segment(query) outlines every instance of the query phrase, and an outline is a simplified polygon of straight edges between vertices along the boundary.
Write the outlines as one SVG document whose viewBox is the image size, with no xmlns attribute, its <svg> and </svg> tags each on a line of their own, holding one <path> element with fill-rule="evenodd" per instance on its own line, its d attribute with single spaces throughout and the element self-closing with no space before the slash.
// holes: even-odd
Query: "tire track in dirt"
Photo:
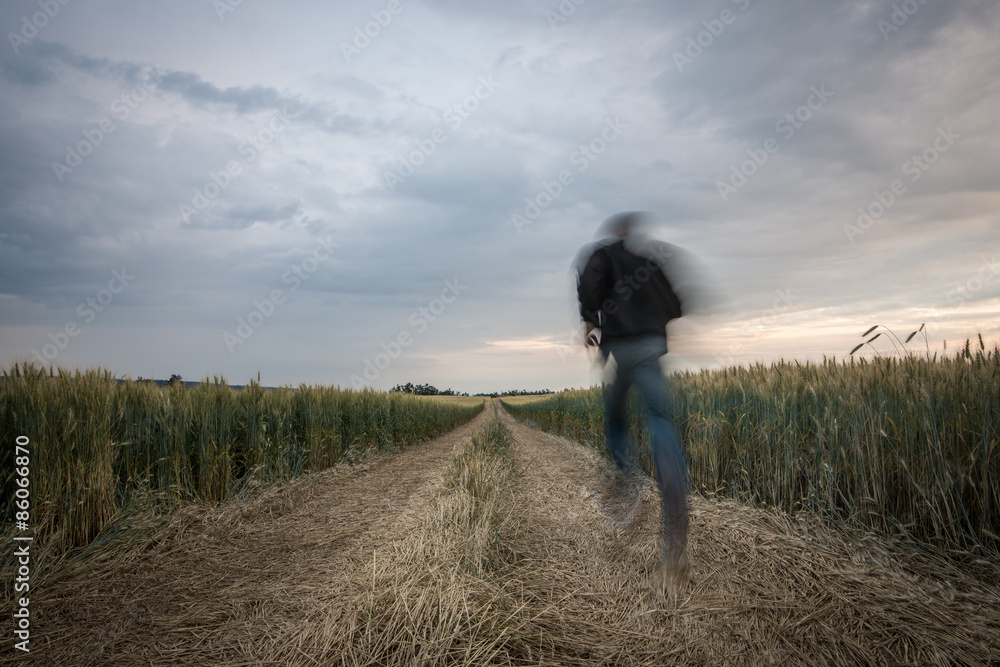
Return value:
<svg viewBox="0 0 1000 667">
<path fill-rule="evenodd" d="M 525 500 L 522 529 L 528 555 L 521 566 L 545 572 L 546 577 L 531 577 L 535 594 L 547 609 L 535 621 L 551 639 L 547 664 L 666 664 L 678 655 L 678 647 L 650 641 L 651 637 L 662 636 L 663 627 L 646 619 L 652 614 L 675 608 L 666 598 L 659 567 L 661 515 L 656 494 L 648 489 L 636 518 L 627 530 L 616 529 L 598 509 L 596 495 L 611 472 L 611 464 L 593 451 L 564 438 L 522 425 L 501 408 L 501 418 L 515 437 L 514 451 L 523 474 L 518 494 Z"/>
<path fill-rule="evenodd" d="M 407 530 L 421 517 L 428 501 L 438 493 L 455 448 L 493 413 L 487 408 L 472 421 L 430 441 L 356 465 L 343 465 L 263 491 L 250 501 L 214 510 L 198 509 L 174 517 L 184 526 L 170 540 L 104 564 L 86 563 L 58 580 L 42 586 L 32 598 L 32 652 L 23 657 L 4 652 L 0 664 L 49 665 L 220 665 L 263 664 L 287 631 L 310 617 L 315 610 L 334 606 L 371 562 L 373 549 Z"/>
</svg>

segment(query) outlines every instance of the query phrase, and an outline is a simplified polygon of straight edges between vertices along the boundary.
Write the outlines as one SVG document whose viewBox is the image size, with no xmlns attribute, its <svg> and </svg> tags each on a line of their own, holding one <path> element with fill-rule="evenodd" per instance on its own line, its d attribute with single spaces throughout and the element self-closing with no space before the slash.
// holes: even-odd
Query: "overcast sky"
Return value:
<svg viewBox="0 0 1000 667">
<path fill-rule="evenodd" d="M 1000 339 L 1000 134 L 1000 4 L 990 1 L 717 0 L 699 3 L 632 0 L 422 0 L 327 2 L 244 0 L 9 0 L 0 11 L 0 361 L 34 360 L 69 368 L 100 366 L 126 377 L 224 377 L 235 385 L 260 375 L 264 385 L 332 384 L 381 388 L 412 381 L 469 392 L 588 386 L 599 380 L 574 335 L 580 324 L 573 301 L 572 259 L 606 217 L 623 210 L 651 210 L 662 223 L 655 234 L 696 256 L 715 299 L 670 327 L 671 368 L 714 368 L 758 360 L 843 358 L 872 324 L 887 325 L 902 338 L 926 321 L 929 348 L 955 350 L 969 336 Z M 892 352 L 884 337 L 872 344 L 881 353 Z"/>
</svg>

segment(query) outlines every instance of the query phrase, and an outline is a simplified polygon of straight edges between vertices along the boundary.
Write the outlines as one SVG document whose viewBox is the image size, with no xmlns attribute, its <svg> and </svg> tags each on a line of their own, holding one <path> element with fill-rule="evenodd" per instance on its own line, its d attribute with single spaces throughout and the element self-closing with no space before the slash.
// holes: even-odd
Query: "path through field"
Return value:
<svg viewBox="0 0 1000 667">
<path fill-rule="evenodd" d="M 473 422 L 409 450 L 315 475 L 263 492 L 251 503 L 179 515 L 173 538 L 104 563 L 94 563 L 40 589 L 32 599 L 32 650 L 26 661 L 6 650 L 0 664 L 59 665 L 241 665 L 409 664 L 693 665 L 714 664 L 988 664 L 1000 661 L 1000 589 L 952 569 L 935 570 L 900 551 L 889 552 L 873 539 L 857 542 L 821 526 L 724 501 L 693 498 L 689 548 L 693 580 L 678 596 L 665 595 L 658 582 L 660 514 L 652 487 L 633 526 L 619 532 L 600 514 L 590 494 L 606 463 L 584 447 L 518 424 L 500 409 L 501 418 L 514 435 L 513 453 L 519 470 L 501 527 L 485 538 L 501 560 L 464 559 L 461 533 L 453 531 L 448 471 L 458 449 L 494 414 L 489 405 Z"/>
</svg>

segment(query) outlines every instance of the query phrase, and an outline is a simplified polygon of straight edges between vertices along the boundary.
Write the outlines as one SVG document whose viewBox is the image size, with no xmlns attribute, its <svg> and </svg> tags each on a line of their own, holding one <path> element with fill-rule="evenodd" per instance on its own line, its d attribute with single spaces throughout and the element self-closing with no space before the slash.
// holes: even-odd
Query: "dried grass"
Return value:
<svg viewBox="0 0 1000 667">
<path fill-rule="evenodd" d="M 46 584 L 37 603 L 38 643 L 25 664 L 122 665 L 532 665 L 989 664 L 1000 660 L 1000 598 L 997 573 L 970 573 L 902 544 L 890 545 L 868 534 L 832 527 L 818 520 L 749 507 L 727 500 L 693 497 L 689 549 L 694 581 L 670 596 L 658 572 L 660 511 L 654 485 L 648 490 L 635 523 L 620 531 L 601 516 L 590 496 L 606 462 L 595 453 L 572 442 L 522 426 L 501 415 L 513 438 L 503 445 L 502 432 L 485 413 L 472 424 L 422 446 L 323 476 L 310 476 L 223 509 L 175 515 L 169 540 L 120 552 L 117 558 L 84 562 L 58 584 Z"/>
</svg>

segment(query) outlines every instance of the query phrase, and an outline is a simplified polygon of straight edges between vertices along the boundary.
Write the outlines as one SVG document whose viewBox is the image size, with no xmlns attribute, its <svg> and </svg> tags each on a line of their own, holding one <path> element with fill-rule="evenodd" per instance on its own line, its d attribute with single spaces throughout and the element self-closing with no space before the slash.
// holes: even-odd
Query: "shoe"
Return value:
<svg viewBox="0 0 1000 667">
<path fill-rule="evenodd" d="M 671 593 L 679 593 L 691 580 L 691 576 L 689 562 L 686 553 L 671 553 L 665 543 L 661 560 L 664 582 Z"/>
</svg>

